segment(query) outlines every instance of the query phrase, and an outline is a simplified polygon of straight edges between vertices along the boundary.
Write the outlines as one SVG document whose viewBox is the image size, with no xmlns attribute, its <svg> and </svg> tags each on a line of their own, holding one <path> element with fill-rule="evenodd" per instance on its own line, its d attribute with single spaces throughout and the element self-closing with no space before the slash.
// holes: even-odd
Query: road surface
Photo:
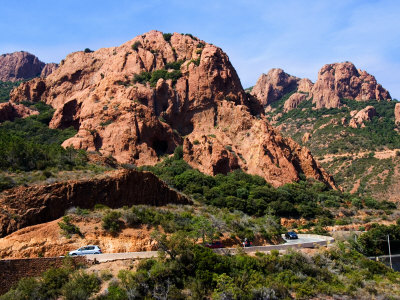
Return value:
<svg viewBox="0 0 400 300">
<path fill-rule="evenodd" d="M 286 242 L 285 244 L 264 246 L 258 246 L 243 248 L 243 251 L 247 253 L 262 252 L 269 252 L 273 250 L 287 250 L 291 248 L 313 248 L 319 246 L 327 246 L 335 240 L 331 237 L 309 234 L 298 234 L 299 239 L 293 240 L 287 240 L 283 237 Z M 158 251 L 146 251 L 144 252 L 137 252 L 115 253 L 106 253 L 95 255 L 86 255 L 87 259 L 99 262 L 103 262 L 119 260 L 130 259 L 140 259 L 156 257 L 158 256 Z M 235 254 L 238 252 L 237 248 L 222 248 L 220 249 L 213 249 L 216 253 L 225 254 Z"/>
</svg>

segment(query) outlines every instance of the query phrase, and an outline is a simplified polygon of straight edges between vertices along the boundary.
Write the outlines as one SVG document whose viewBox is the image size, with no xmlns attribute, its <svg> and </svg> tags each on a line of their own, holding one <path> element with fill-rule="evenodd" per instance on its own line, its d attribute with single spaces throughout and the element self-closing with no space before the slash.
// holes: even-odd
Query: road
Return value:
<svg viewBox="0 0 400 300">
<path fill-rule="evenodd" d="M 263 246 L 256 246 L 252 247 L 242 248 L 245 253 L 264 252 L 269 252 L 273 250 L 287 250 L 291 248 L 313 248 L 319 246 L 327 246 L 335 240 L 331 237 L 309 234 L 298 234 L 299 239 L 293 240 L 286 240 L 285 238 L 286 244 Z M 100 262 L 105 262 L 118 260 L 131 259 L 140 259 L 156 257 L 158 256 L 158 251 L 147 251 L 145 252 L 137 252 L 115 253 L 106 253 L 95 255 L 86 255 L 86 259 Z M 222 248 L 220 249 L 213 249 L 215 253 L 224 254 L 236 254 L 239 250 L 236 248 Z"/>
</svg>

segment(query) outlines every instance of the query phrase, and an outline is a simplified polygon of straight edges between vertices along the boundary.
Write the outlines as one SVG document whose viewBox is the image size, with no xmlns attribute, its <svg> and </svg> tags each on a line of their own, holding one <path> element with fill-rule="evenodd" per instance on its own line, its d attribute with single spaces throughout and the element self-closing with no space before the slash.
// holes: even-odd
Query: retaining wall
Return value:
<svg viewBox="0 0 400 300">
<path fill-rule="evenodd" d="M 22 259 L 0 260 L 0 295 L 5 293 L 22 278 L 39 276 L 45 271 L 53 267 L 58 268 L 62 266 L 64 258 L 60 257 L 56 257 L 52 258 L 44 258 Z M 89 264 L 85 257 L 77 257 L 72 259 L 75 264 Z"/>
</svg>

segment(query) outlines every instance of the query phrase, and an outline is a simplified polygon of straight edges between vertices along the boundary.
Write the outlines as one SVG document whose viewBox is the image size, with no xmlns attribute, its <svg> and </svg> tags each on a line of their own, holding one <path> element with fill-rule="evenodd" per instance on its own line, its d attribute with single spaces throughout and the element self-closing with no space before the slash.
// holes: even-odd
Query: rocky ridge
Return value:
<svg viewBox="0 0 400 300">
<path fill-rule="evenodd" d="M 349 99 L 358 101 L 375 100 L 381 101 L 391 99 L 390 93 L 377 83 L 376 78 L 365 71 L 359 70 L 350 62 L 327 64 L 320 69 L 317 80 L 314 85 L 308 78 L 300 79 L 290 75 L 279 69 L 271 69 L 267 75 L 262 74 L 253 88 L 252 93 L 262 105 L 266 106 L 280 99 L 286 94 L 290 92 L 296 92 L 284 103 L 284 111 L 286 112 L 296 107 L 303 101 L 312 99 L 312 103 L 317 109 L 322 108 L 335 108 L 341 105 L 340 99 Z"/>
<path fill-rule="evenodd" d="M 44 77 L 48 75 L 57 68 L 57 64 L 52 63 L 50 64 L 46 64 L 41 61 L 34 55 L 28 52 L 21 51 L 19 52 L 9 53 L 0 55 L 0 81 L 10 81 L 14 82 L 16 81 L 29 79 L 40 76 Z"/>
<path fill-rule="evenodd" d="M 308 150 L 300 147 L 292 141 L 283 138 L 271 127 L 263 116 L 256 117 L 251 98 L 245 94 L 239 79 L 226 54 L 219 48 L 191 36 L 179 34 L 165 35 L 157 31 L 150 31 L 118 47 L 106 48 L 90 53 L 76 52 L 69 55 L 52 74 L 45 78 L 38 78 L 22 84 L 10 94 L 13 102 L 24 100 L 43 101 L 57 109 L 49 126 L 56 128 L 66 128 L 73 125 L 79 132 L 62 145 L 100 152 L 105 156 L 112 155 L 120 162 L 141 165 L 158 163 L 160 155 L 172 153 L 176 146 L 184 144 L 184 160 L 208 174 L 224 173 L 239 167 L 252 174 L 259 174 L 277 186 L 298 179 L 301 172 L 335 187 L 332 178 L 318 166 Z"/>
<path fill-rule="evenodd" d="M 109 173 L 101 178 L 96 178 L 88 180 L 62 182 L 44 186 L 20 187 L 15 188 L 5 191 L 0 197 L 0 237 L 3 237 L 15 231 L 25 227 L 51 221 L 63 216 L 66 210 L 72 207 L 89 208 L 93 208 L 95 204 L 102 204 L 112 208 L 142 204 L 161 206 L 169 203 L 178 204 L 188 204 L 192 202 L 181 194 L 169 188 L 165 183 L 149 172 L 139 172 L 135 170 L 120 170 L 113 173 Z"/>
</svg>

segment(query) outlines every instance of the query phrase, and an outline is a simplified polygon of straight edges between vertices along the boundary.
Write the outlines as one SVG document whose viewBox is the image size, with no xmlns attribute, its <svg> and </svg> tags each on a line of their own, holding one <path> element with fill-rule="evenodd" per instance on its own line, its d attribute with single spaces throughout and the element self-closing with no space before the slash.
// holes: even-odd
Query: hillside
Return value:
<svg viewBox="0 0 400 300">
<path fill-rule="evenodd" d="M 326 65 L 320 71 L 318 81 L 314 84 L 306 79 L 300 80 L 281 71 L 281 76 L 286 80 L 271 85 L 268 89 L 281 91 L 288 86 L 289 79 L 299 82 L 283 91 L 276 98 L 271 97 L 265 108 L 266 114 L 271 123 L 278 128 L 283 135 L 292 138 L 301 145 L 309 148 L 320 164 L 334 176 L 336 182 L 344 191 L 355 193 L 361 196 L 371 196 L 381 199 L 400 200 L 400 194 L 398 188 L 400 181 L 400 140 L 399 127 L 396 122 L 395 113 L 396 101 L 390 101 L 390 94 L 378 84 L 373 76 L 363 71 L 357 71 L 354 66 L 349 63 Z M 321 91 L 321 87 L 326 80 L 325 75 L 327 69 L 333 69 L 333 65 L 336 69 L 336 77 L 331 78 L 331 86 L 335 88 Z M 254 86 L 252 93 L 256 92 L 261 86 Z M 308 82 L 309 86 L 305 88 L 301 82 Z"/>
<path fill-rule="evenodd" d="M 176 146 L 183 145 L 184 159 L 192 166 L 209 175 L 224 174 L 236 169 L 241 169 L 249 173 L 261 176 L 275 186 L 299 180 L 303 174 L 321 181 L 334 188 L 335 184 L 328 173 L 317 164 L 310 152 L 290 139 L 284 139 L 259 112 L 259 107 L 252 97 L 247 96 L 227 55 L 219 48 L 188 34 L 171 34 L 151 31 L 133 39 L 118 47 L 105 48 L 94 51 L 81 51 L 69 54 L 56 70 L 45 78 L 38 78 L 23 83 L 11 92 L 11 102 L 29 101 L 34 102 L 42 101 L 56 110 L 49 124 L 51 128 L 63 129 L 72 126 L 78 133 L 63 142 L 62 146 L 98 152 L 105 156 L 112 156 L 120 163 L 126 163 L 138 166 L 156 164 L 165 155 L 172 154 Z"/>
</svg>

